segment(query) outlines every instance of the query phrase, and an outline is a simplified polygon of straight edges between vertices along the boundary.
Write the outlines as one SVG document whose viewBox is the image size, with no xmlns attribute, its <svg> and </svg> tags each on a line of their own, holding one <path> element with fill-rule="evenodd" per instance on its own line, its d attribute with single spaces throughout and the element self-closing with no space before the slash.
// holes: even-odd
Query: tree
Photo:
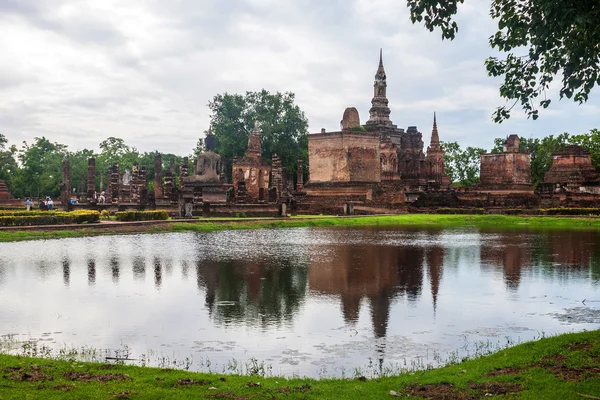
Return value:
<svg viewBox="0 0 600 400">
<path fill-rule="evenodd" d="M 22 149 L 19 150 L 18 157 L 22 166 L 18 179 L 18 183 L 22 186 L 25 196 L 48 196 L 57 197 L 60 193 L 60 183 L 62 180 L 62 161 L 67 154 L 66 145 L 50 141 L 44 137 L 39 138 L 35 136 L 33 145 L 28 145 L 24 140 Z"/>
<path fill-rule="evenodd" d="M 556 76 L 561 75 L 562 79 L 559 98 L 566 97 L 580 103 L 587 101 L 590 92 L 596 84 L 600 84 L 599 66 L 600 54 L 600 3 L 596 0 L 492 0 L 490 13 L 492 18 L 498 20 L 498 30 L 489 40 L 490 46 L 505 54 L 504 58 L 489 57 L 485 63 L 488 74 L 494 77 L 505 77 L 500 87 L 500 94 L 512 103 L 508 106 L 499 106 L 492 116 L 499 123 L 510 117 L 511 110 L 518 102 L 529 117 L 538 119 L 538 108 L 547 108 L 551 102 L 546 92 Z M 430 32 L 439 27 L 443 39 L 454 39 L 459 27 L 453 19 L 458 10 L 458 4 L 465 0 L 407 0 L 412 22 L 423 22 Z"/>
<path fill-rule="evenodd" d="M 19 168 L 15 158 L 18 149 L 14 145 L 7 148 L 8 141 L 4 135 L 0 133 L 0 180 L 5 181 L 10 193 L 17 197 L 22 197 L 24 196 L 21 190 L 14 185 L 14 180 L 19 171 Z"/>
<path fill-rule="evenodd" d="M 480 160 L 480 155 L 487 152 L 483 149 L 468 146 L 464 151 L 457 142 L 440 142 L 444 151 L 445 173 L 451 178 L 452 182 L 455 182 L 464 187 L 469 187 L 479 182 Z"/>
<path fill-rule="evenodd" d="M 272 154 L 276 153 L 281 158 L 283 166 L 290 172 L 295 171 L 298 155 L 302 156 L 305 161 L 304 165 L 307 165 L 308 130 L 308 122 L 304 114 L 294 102 L 295 95 L 289 92 L 272 94 L 263 89 L 259 92 L 246 92 L 245 96 L 227 93 L 216 95 L 208 105 L 211 110 L 211 120 L 212 130 L 217 139 L 216 152 L 227 159 L 230 164 L 234 156 L 243 156 L 247 148 L 249 132 L 253 127 L 256 120 L 260 123 L 262 131 L 261 141 L 263 157 L 270 162 Z M 231 173 L 228 168 L 227 174 Z"/>
</svg>

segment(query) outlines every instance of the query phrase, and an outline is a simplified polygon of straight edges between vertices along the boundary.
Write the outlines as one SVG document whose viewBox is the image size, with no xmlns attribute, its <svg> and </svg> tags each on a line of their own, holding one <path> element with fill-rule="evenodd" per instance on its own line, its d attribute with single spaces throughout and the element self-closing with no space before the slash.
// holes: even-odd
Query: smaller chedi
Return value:
<svg viewBox="0 0 600 400">
<path fill-rule="evenodd" d="M 0 180 L 0 200 L 11 200 L 15 198 L 10 194 L 10 193 L 4 181 L 2 180 Z"/>
</svg>

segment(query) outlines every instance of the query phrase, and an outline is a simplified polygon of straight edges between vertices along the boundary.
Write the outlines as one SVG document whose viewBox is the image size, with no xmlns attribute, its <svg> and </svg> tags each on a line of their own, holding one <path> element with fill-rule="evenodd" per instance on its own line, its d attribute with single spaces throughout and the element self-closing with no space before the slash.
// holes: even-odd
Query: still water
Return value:
<svg viewBox="0 0 600 400">
<path fill-rule="evenodd" d="M 517 232 L 470 229 L 330 229 L 300 228 L 290 229 L 110 236 L 0 244 L 0 344 L 30 341 L 53 349 L 82 348 L 108 349 L 103 355 L 125 355 L 139 363 L 176 366 L 215 372 L 247 372 L 246 368 L 263 368 L 275 375 L 326 376 L 373 375 L 431 366 L 547 335 L 600 328 L 600 232 L 586 231 Z"/>
</svg>

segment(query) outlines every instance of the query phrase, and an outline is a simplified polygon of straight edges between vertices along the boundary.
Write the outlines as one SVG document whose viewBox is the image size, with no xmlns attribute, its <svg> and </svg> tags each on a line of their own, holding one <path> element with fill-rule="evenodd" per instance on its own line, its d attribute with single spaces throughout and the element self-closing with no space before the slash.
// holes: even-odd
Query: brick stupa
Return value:
<svg viewBox="0 0 600 400">
<path fill-rule="evenodd" d="M 4 181 L 2 180 L 0 180 L 0 200 L 14 200 L 14 197 L 10 194 L 6 185 Z"/>
</svg>

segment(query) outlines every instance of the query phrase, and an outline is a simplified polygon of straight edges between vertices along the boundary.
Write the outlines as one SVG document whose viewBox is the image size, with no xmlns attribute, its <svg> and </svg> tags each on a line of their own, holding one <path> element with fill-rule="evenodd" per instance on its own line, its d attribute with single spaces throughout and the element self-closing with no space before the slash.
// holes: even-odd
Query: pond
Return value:
<svg viewBox="0 0 600 400">
<path fill-rule="evenodd" d="M 493 351 L 525 341 L 559 333 L 600 328 L 600 231 L 508 231 L 475 229 L 301 228 L 293 229 L 104 236 L 0 244 L 0 345 L 19 353 L 23 342 L 33 354 L 70 352 L 104 361 L 105 356 L 133 359 L 132 363 L 203 371 L 321 377 L 374 376 L 434 366 Z"/>
</svg>

